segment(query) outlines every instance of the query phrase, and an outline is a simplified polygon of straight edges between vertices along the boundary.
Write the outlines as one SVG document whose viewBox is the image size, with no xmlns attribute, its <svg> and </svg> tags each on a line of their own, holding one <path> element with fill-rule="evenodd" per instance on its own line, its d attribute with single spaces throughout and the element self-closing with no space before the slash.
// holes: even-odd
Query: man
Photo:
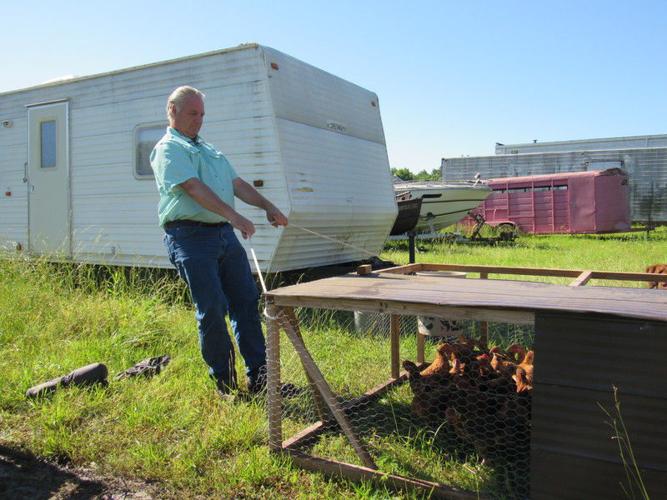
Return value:
<svg viewBox="0 0 667 500">
<path fill-rule="evenodd" d="M 160 196 L 158 211 L 159 221 L 165 232 L 164 240 L 171 261 L 188 285 L 196 310 L 201 352 L 220 393 L 225 397 L 237 389 L 233 346 L 226 327 L 225 318 L 228 311 L 239 350 L 245 361 L 249 392 L 259 393 L 266 385 L 266 361 L 265 344 L 258 312 L 258 293 L 245 252 L 233 230 L 237 229 L 246 240 L 256 232 L 253 223 L 234 209 L 234 196 L 264 210 L 267 218 L 274 226 L 286 226 L 288 221 L 283 213 L 241 178 L 223 155 L 198 136 L 204 117 L 204 94 L 192 87 L 184 86 L 174 90 L 167 100 L 169 127 L 151 153 L 151 162 Z"/>
</svg>

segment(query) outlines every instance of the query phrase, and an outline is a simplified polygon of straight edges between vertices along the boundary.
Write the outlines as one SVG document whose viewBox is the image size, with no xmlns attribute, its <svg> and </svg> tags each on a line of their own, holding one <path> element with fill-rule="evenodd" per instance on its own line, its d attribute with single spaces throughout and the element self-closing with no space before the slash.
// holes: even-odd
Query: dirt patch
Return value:
<svg viewBox="0 0 667 500">
<path fill-rule="evenodd" d="M 164 494 L 157 485 L 145 483 L 139 481 L 100 477 L 91 470 L 72 467 L 42 460 L 26 452 L 8 447 L 0 444 L 0 498 L 7 499 L 93 499 L 114 500 L 121 499 L 144 500 L 156 498 L 164 498 Z"/>
</svg>

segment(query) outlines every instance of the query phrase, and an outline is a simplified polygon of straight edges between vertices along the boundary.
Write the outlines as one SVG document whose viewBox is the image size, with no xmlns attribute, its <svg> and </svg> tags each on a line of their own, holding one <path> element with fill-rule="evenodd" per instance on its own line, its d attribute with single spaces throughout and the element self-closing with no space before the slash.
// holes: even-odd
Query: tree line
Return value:
<svg viewBox="0 0 667 500">
<path fill-rule="evenodd" d="M 424 169 L 419 172 L 415 174 L 409 169 L 405 167 L 401 168 L 391 168 L 392 175 L 398 177 L 404 181 L 441 181 L 441 173 L 439 168 L 435 168 L 430 172 Z"/>
</svg>

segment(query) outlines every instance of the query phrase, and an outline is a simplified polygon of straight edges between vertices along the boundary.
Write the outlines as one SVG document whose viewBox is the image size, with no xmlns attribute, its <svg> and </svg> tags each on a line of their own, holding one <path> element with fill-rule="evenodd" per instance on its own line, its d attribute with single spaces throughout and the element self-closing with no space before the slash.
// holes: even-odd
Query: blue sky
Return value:
<svg viewBox="0 0 667 500">
<path fill-rule="evenodd" d="M 263 43 L 378 93 L 391 166 L 417 170 L 438 168 L 441 157 L 493 154 L 494 142 L 508 143 L 667 133 L 667 1 L 624 2 L 412 1 L 203 1 L 190 3 L 167 0 L 89 2 L 25 0 L 2 5 L 4 48 L 0 53 L 0 92 L 25 87 L 64 75 L 86 75 L 254 42 Z"/>
</svg>

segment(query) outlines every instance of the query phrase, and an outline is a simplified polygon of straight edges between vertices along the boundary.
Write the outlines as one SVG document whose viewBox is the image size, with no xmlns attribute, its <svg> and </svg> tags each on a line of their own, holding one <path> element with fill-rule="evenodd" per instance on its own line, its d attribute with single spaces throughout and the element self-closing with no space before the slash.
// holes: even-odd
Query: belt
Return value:
<svg viewBox="0 0 667 500">
<path fill-rule="evenodd" d="M 163 227 L 167 229 L 190 226 L 199 227 L 215 227 L 220 228 L 230 223 L 227 222 L 209 223 L 199 221 L 189 220 L 183 219 L 185 220 L 178 220 L 172 221 L 165 223 Z"/>
</svg>

